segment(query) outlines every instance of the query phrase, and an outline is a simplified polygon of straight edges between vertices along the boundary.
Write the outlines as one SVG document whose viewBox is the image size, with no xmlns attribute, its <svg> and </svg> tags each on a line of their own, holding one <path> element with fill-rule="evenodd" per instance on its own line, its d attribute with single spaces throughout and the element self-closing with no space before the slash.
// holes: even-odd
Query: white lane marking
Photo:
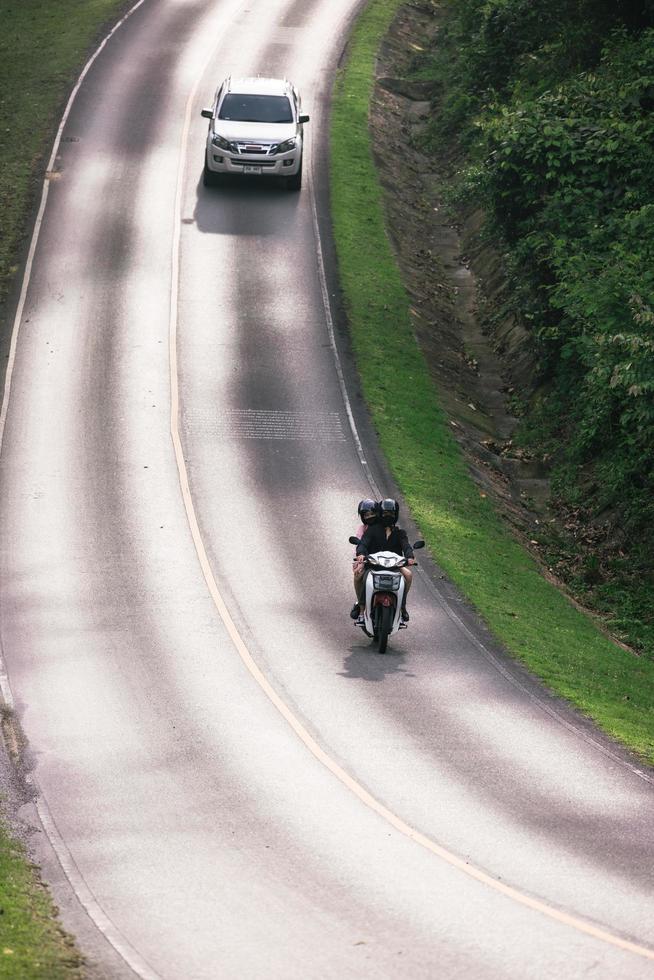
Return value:
<svg viewBox="0 0 654 980">
<path fill-rule="evenodd" d="M 67 103 L 56 134 L 52 150 L 46 169 L 46 176 L 43 182 L 41 199 L 30 243 L 22 285 L 13 326 L 6 372 L 3 399 L 0 411 L 0 453 L 1 455 L 14 369 L 18 338 L 36 249 L 39 237 L 48 196 L 51 179 L 55 174 L 56 159 L 61 141 L 64 128 L 81 85 L 93 64 L 112 37 L 128 19 L 146 0 L 138 0 L 130 10 L 119 20 L 105 37 L 84 67 L 71 93 Z"/>
<path fill-rule="evenodd" d="M 504 664 L 490 651 L 457 614 L 429 577 L 420 569 L 422 579 L 439 602 L 445 613 L 463 632 L 491 665 L 513 686 L 528 698 L 540 709 L 568 731 L 589 744 L 603 755 L 649 784 L 654 786 L 654 777 L 619 755 L 594 737 L 565 718 L 512 674 L 510 668 Z"/>
<path fill-rule="evenodd" d="M 67 879 L 71 885 L 80 903 L 93 922 L 117 953 L 135 974 L 143 980 L 162 980 L 159 974 L 154 971 L 122 934 L 102 908 L 91 891 L 60 834 L 43 794 L 39 792 L 36 803 L 39 818 Z"/>
<path fill-rule="evenodd" d="M 0 640 L 0 697 L 1 701 L 9 710 L 13 710 L 14 706 L 14 700 L 7 672 Z"/>
<path fill-rule="evenodd" d="M 510 683 L 525 695 L 544 712 L 573 734 L 582 739 L 607 757 L 649 784 L 654 785 L 654 777 L 619 755 L 564 717 L 524 684 L 487 648 L 458 615 L 446 597 L 442 595 L 433 581 L 422 569 L 418 568 L 420 578 L 448 616 L 474 644 L 488 662 Z M 322 240 L 320 234 L 315 196 L 311 183 L 310 187 L 314 232 L 317 245 L 318 270 L 328 333 L 340 388 L 357 453 L 374 498 L 379 500 L 382 495 L 367 463 L 350 403 L 336 341 L 326 276 Z"/>
<path fill-rule="evenodd" d="M 210 594 L 241 659 L 264 692 L 314 756 L 363 802 L 400 832 L 461 871 L 518 902 L 589 935 L 654 961 L 654 951 L 616 936 L 521 893 L 461 860 L 406 824 L 369 794 L 325 753 L 278 696 L 252 659 L 231 618 L 218 589 L 202 542 L 190 492 L 179 432 L 179 408 L 176 347 L 181 195 L 190 120 L 190 109 L 202 76 L 213 55 L 212 51 L 199 76 L 187 104 L 176 196 L 171 295 L 171 430 L 184 502 L 197 553 Z M 42 793 L 39 790 L 38 812 L 46 834 L 57 856 L 65 875 L 82 906 L 99 930 L 132 970 L 144 980 L 161 980 L 158 976 L 120 934 L 93 896 L 56 827 Z M 35 253 L 48 195 L 50 179 L 46 179 L 28 253 L 25 272 L 13 327 L 0 418 L 0 455 L 2 450 L 19 332 Z M 309 188 L 318 252 L 319 273 L 327 324 L 340 387 L 354 441 L 360 461 L 375 497 L 381 494 L 369 469 L 355 423 L 335 341 L 313 190 Z M 146 0 L 139 0 L 106 36 L 85 66 L 71 94 L 58 129 L 47 169 L 53 171 L 62 133 L 76 95 L 91 66 L 116 31 Z M 432 584 L 427 580 L 445 608 L 504 675 L 561 722 L 606 752 L 603 747 L 569 724 L 513 679 L 458 618 Z M 0 651 L 0 689 L 6 706 L 13 707 L 13 697 Z M 650 778 L 630 766 L 639 775 Z M 624 765 L 624 761 L 607 753 Z"/>
<path fill-rule="evenodd" d="M 557 922 L 610 945 L 654 961 L 654 950 L 624 938 L 521 892 L 517 888 L 507 885 L 444 848 L 408 824 L 374 797 L 331 757 L 322 748 L 280 696 L 257 665 L 230 614 L 213 573 L 200 529 L 191 492 L 180 432 L 180 406 L 177 349 L 182 198 L 186 171 L 187 146 L 192 109 L 200 79 L 199 78 L 187 101 L 177 181 L 171 264 L 172 272 L 170 303 L 169 343 L 171 400 L 171 433 L 183 501 L 195 549 L 207 588 L 227 632 L 242 662 L 261 689 L 313 756 L 364 804 L 399 832 L 451 866 L 506 897 Z M 341 371 L 339 375 L 346 406 L 351 408 Z M 362 464 L 366 465 L 358 435 L 354 436 Z M 350 410 L 351 424 L 355 435 L 356 427 Z"/>
<path fill-rule="evenodd" d="M 327 284 L 322 242 L 320 234 L 317 211 L 317 205 L 313 185 L 311 178 L 309 185 L 312 218 L 316 245 L 316 253 L 320 285 L 327 330 L 340 390 L 355 447 L 359 460 L 375 499 L 380 499 L 382 495 L 367 462 L 355 420 L 336 343 L 333 319 L 331 313 L 331 306 Z M 313 167 L 313 156 L 310 160 L 310 176 L 312 177 Z"/>
<path fill-rule="evenodd" d="M 57 829 L 37 779 L 33 776 L 28 778 L 37 791 L 37 811 L 45 833 L 61 866 L 62 870 L 81 906 L 106 940 L 134 973 L 143 980 L 162 980 L 159 976 L 125 939 L 95 899 Z M 14 371 L 18 340 L 36 250 L 45 212 L 51 179 L 55 172 L 56 160 L 64 128 L 79 90 L 91 67 L 113 36 L 145 0 L 138 0 L 113 27 L 104 38 L 84 66 L 70 95 L 57 131 L 48 163 L 39 206 L 30 242 L 22 284 L 13 325 L 6 371 L 2 404 L 0 411 L 0 457 L 2 451 Z M 14 701 L 2 652 L 0 648 L 0 691 L 5 705 L 12 710 Z"/>
</svg>

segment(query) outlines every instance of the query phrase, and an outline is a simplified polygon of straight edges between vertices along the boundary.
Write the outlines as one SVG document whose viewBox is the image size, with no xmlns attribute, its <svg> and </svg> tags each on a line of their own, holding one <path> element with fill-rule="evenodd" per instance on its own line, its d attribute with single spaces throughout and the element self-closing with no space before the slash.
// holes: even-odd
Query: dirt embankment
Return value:
<svg viewBox="0 0 654 980">
<path fill-rule="evenodd" d="M 499 256 L 479 239 L 480 214 L 469 214 L 456 226 L 441 203 L 445 164 L 416 150 L 417 137 L 433 112 L 431 83 L 405 79 L 412 60 L 436 36 L 439 28 L 438 5 L 429 1 L 409 5 L 400 11 L 380 51 L 370 122 L 376 163 L 386 195 L 387 225 L 411 303 L 415 334 L 426 357 L 454 435 L 465 450 L 473 477 L 495 501 L 498 508 L 538 558 L 538 546 L 533 535 L 555 519 L 548 506 L 549 485 L 544 464 L 519 452 L 511 441 L 517 422 L 510 410 L 512 393 L 530 389 L 532 366 L 525 330 L 512 318 L 490 323 L 486 311 L 500 308 L 505 286 Z"/>
<path fill-rule="evenodd" d="M 453 216 L 443 205 L 443 190 L 456 161 L 445 146 L 441 155 L 427 156 L 419 150 L 421 136 L 439 99 L 433 82 L 408 79 L 415 58 L 435 44 L 443 15 L 439 0 L 415 0 L 400 10 L 380 50 L 370 121 L 373 150 L 385 198 L 388 231 L 410 299 L 415 335 L 429 366 L 452 431 L 467 457 L 471 474 L 542 568 L 542 574 L 568 595 L 571 602 L 594 617 L 599 628 L 625 649 L 624 638 L 605 628 L 606 613 L 594 610 L 592 589 L 606 579 L 597 569 L 608 568 L 613 557 L 623 558 L 620 539 L 607 518 L 593 519 L 582 510 L 565 511 L 552 506 L 547 462 L 517 447 L 512 440 L 518 423 L 510 406 L 534 393 L 535 366 L 525 328 L 514 318 L 502 315 L 508 287 L 499 253 L 480 235 L 483 215 L 477 212 Z M 575 580 L 584 581 L 591 591 L 570 592 Z"/>
</svg>

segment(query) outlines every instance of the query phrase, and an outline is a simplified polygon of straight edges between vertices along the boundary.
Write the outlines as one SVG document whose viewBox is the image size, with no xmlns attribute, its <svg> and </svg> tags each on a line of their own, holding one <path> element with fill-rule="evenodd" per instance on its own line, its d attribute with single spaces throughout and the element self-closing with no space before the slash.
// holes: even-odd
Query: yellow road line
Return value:
<svg viewBox="0 0 654 980">
<path fill-rule="evenodd" d="M 654 961 L 654 950 L 616 935 L 574 915 L 558 909 L 498 880 L 439 845 L 407 823 L 381 803 L 325 752 L 277 693 L 253 659 L 230 614 L 214 576 L 200 530 L 189 484 L 188 473 L 182 447 L 179 422 L 180 412 L 177 349 L 178 306 L 182 201 L 188 138 L 192 110 L 201 77 L 201 73 L 187 101 L 176 189 L 172 258 L 169 339 L 171 402 L 171 433 L 183 500 L 194 545 L 208 590 L 228 634 L 244 665 L 261 689 L 314 757 L 363 803 L 399 832 L 461 872 L 521 905 L 536 911 L 557 922 L 620 949 Z"/>
</svg>

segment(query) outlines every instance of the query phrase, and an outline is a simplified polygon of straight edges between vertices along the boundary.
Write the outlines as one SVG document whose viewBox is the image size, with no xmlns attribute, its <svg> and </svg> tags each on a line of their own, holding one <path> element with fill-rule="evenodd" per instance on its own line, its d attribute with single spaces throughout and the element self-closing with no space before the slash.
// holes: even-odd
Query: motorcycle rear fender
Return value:
<svg viewBox="0 0 654 980">
<path fill-rule="evenodd" d="M 388 592 L 382 591 L 376 592 L 373 587 L 373 577 L 371 572 L 368 572 L 365 583 L 365 594 L 366 604 L 370 607 L 376 601 L 376 597 L 386 595 L 392 597 L 393 601 L 401 604 L 404 598 L 405 586 L 404 577 L 400 582 L 400 587 L 398 591 Z"/>
<path fill-rule="evenodd" d="M 405 587 L 404 578 L 400 583 L 400 588 L 397 593 L 374 592 L 371 571 L 366 576 L 364 618 L 368 635 L 372 635 L 374 626 L 373 621 L 373 611 L 375 606 L 380 604 L 394 606 L 392 633 L 396 632 L 399 627 L 401 612 L 401 606 L 404 599 Z"/>
</svg>

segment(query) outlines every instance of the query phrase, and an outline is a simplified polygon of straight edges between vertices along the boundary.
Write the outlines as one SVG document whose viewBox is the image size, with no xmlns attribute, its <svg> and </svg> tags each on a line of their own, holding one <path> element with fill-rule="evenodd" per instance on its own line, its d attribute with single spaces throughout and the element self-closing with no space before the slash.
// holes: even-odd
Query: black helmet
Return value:
<svg viewBox="0 0 654 980">
<path fill-rule="evenodd" d="M 379 514 L 379 508 L 377 502 L 369 498 L 363 498 L 358 505 L 358 513 L 362 523 L 365 525 L 369 525 L 374 523 L 378 520 Z"/>
<path fill-rule="evenodd" d="M 395 524 L 399 516 L 399 504 L 395 499 L 389 498 L 384 498 L 378 505 L 381 522 L 384 526 L 391 526 Z"/>
</svg>

